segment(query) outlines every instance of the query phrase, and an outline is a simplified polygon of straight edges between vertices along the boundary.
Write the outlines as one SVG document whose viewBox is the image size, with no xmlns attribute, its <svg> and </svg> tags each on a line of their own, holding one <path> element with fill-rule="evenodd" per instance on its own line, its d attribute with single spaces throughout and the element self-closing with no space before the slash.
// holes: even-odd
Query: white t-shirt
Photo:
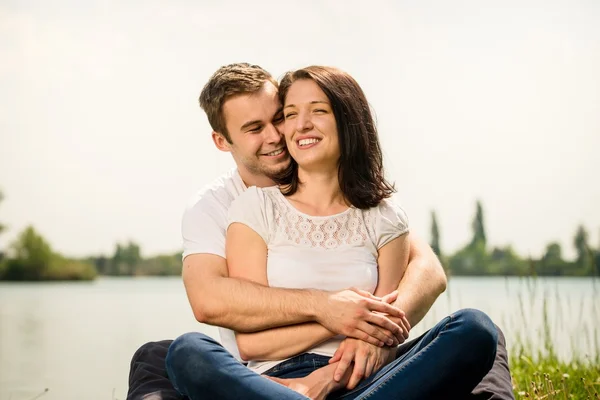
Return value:
<svg viewBox="0 0 600 400">
<path fill-rule="evenodd" d="M 409 231 L 405 212 L 392 201 L 386 199 L 376 207 L 366 210 L 351 207 L 339 214 L 328 216 L 311 216 L 298 211 L 285 197 L 277 187 L 264 188 L 250 187 L 233 202 L 229 210 L 229 224 L 237 222 L 247 225 L 262 237 L 268 247 L 267 274 L 269 286 L 288 288 L 311 288 L 333 291 L 354 287 L 374 293 L 378 280 L 377 260 L 379 249 L 392 240 Z M 343 337 L 337 336 L 314 347 L 306 352 L 330 356 L 335 353 Z M 284 360 L 271 361 L 251 360 L 248 366 L 260 374 Z"/>
<path fill-rule="evenodd" d="M 191 200 L 186 208 L 182 220 L 183 258 L 193 254 L 212 254 L 226 258 L 225 249 L 226 229 L 228 225 L 227 220 L 228 210 L 233 200 L 245 191 L 246 187 L 237 170 L 233 169 L 199 191 Z M 222 345 L 239 360 L 241 360 L 233 331 L 225 328 L 218 328 Z"/>
</svg>

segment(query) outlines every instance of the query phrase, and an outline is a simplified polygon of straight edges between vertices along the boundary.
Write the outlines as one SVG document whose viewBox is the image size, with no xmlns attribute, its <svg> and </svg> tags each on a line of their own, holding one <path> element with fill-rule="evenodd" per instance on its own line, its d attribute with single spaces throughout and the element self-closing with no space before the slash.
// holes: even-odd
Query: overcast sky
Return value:
<svg viewBox="0 0 600 400">
<path fill-rule="evenodd" d="M 0 0 L 0 187 L 6 198 L 0 206 L 0 221 L 10 228 L 0 238 L 2 249 L 28 224 L 33 224 L 58 251 L 74 256 L 112 252 L 116 241 L 131 239 L 139 242 L 145 255 L 180 250 L 180 218 L 189 196 L 234 165 L 229 155 L 217 151 L 210 139 L 210 128 L 196 101 L 200 90 L 215 69 L 226 63 L 245 61 L 260 64 L 279 77 L 287 70 L 313 64 L 335 65 L 351 73 L 362 86 L 377 115 L 389 178 L 397 182 L 398 199 L 408 213 L 414 232 L 429 238 L 430 210 L 438 211 L 443 251 L 454 251 L 468 241 L 476 198 L 483 200 L 489 241 L 494 245 L 511 244 L 524 255 L 539 255 L 548 241 L 559 240 L 567 255 L 572 255 L 572 238 L 578 223 L 590 230 L 592 246 L 600 246 L 600 1 L 505 0 L 501 1 L 304 1 L 298 2 L 228 1 Z"/>
</svg>

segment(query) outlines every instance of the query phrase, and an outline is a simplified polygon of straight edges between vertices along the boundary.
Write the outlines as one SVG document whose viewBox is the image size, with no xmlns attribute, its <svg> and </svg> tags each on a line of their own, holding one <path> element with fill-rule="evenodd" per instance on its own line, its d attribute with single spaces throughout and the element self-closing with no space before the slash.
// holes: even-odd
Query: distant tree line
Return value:
<svg viewBox="0 0 600 400">
<path fill-rule="evenodd" d="M 520 257 L 510 245 L 503 247 L 492 247 L 488 246 L 484 220 L 484 213 L 482 203 L 477 200 L 475 214 L 471 225 L 473 236 L 468 243 L 453 254 L 442 254 L 440 240 L 440 231 L 435 211 L 431 213 L 431 247 L 440 259 L 450 275 L 480 275 L 529 276 L 533 275 L 546 276 L 600 276 L 600 246 L 595 249 L 590 246 L 588 233 L 583 225 L 578 227 L 573 238 L 573 245 L 576 252 L 576 260 L 564 260 L 561 245 L 555 242 L 548 244 L 543 254 L 539 259 L 526 258 Z"/>
<path fill-rule="evenodd" d="M 89 257 L 85 260 L 94 265 L 99 274 L 113 276 L 156 276 L 181 275 L 182 263 L 181 252 L 164 255 L 159 255 L 147 258 L 141 256 L 140 246 L 134 242 L 130 241 L 125 244 L 117 243 L 113 255 L 108 257 L 102 255 Z"/>
<path fill-rule="evenodd" d="M 113 254 L 108 256 L 104 255 L 92 256 L 81 259 L 68 258 L 53 251 L 50 245 L 33 227 L 29 225 L 7 249 L 0 248 L 0 280 L 92 280 L 98 275 L 116 276 L 177 275 L 181 274 L 182 263 L 180 252 L 144 258 L 139 245 L 132 241 L 116 244 Z M 482 203 L 478 201 L 471 226 L 473 236 L 468 243 L 453 254 L 444 254 L 441 249 L 440 229 L 435 211 L 431 213 L 431 247 L 441 260 L 449 275 L 453 275 L 556 276 L 600 276 L 600 246 L 594 250 L 589 243 L 589 235 L 583 226 L 578 226 L 572 242 L 578 256 L 573 260 L 563 259 L 561 245 L 555 242 L 548 244 L 542 257 L 538 259 L 527 259 L 518 255 L 511 246 L 499 247 L 489 247 L 487 240 Z M 0 234 L 7 228 L 0 223 Z M 0 204 L 3 197 L 0 191 Z"/>
</svg>

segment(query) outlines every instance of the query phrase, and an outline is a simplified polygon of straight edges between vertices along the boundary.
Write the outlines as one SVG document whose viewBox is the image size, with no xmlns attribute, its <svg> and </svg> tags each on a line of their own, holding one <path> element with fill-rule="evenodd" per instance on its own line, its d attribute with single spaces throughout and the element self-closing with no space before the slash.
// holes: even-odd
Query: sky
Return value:
<svg viewBox="0 0 600 400">
<path fill-rule="evenodd" d="M 592 246 L 600 247 L 600 1 L 473 0 L 377 1 L 218 1 L 0 0 L 0 189 L 6 197 L 0 205 L 0 221 L 9 227 L 0 237 L 0 248 L 6 247 L 30 223 L 60 252 L 72 256 L 113 253 L 117 241 L 135 240 L 147 256 L 181 249 L 180 223 L 184 207 L 194 192 L 234 166 L 230 155 L 217 151 L 210 138 L 211 129 L 197 102 L 199 92 L 212 73 L 223 64 L 245 61 L 261 65 L 277 77 L 289 70 L 313 64 L 332 65 L 348 71 L 361 84 L 377 116 L 387 174 L 399 190 L 396 197 L 409 215 L 412 232 L 429 239 L 431 210 L 437 211 L 443 251 L 453 252 L 469 241 L 476 200 L 482 200 L 489 243 L 494 246 L 511 245 L 524 256 L 540 256 L 548 242 L 559 241 L 566 256 L 573 256 L 573 234 L 580 223 L 588 229 Z"/>
</svg>

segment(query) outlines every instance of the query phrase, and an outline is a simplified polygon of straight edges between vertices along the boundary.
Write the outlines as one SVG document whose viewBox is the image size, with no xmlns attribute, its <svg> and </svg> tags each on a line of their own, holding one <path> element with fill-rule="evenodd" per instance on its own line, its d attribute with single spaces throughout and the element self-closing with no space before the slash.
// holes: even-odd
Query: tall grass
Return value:
<svg viewBox="0 0 600 400">
<path fill-rule="evenodd" d="M 600 354 L 599 339 L 600 319 L 597 302 L 600 298 L 597 285 L 593 284 L 594 292 L 591 305 L 591 315 L 584 315 L 584 311 L 587 307 L 583 300 L 577 305 L 579 325 L 566 327 L 562 305 L 566 304 L 568 310 L 572 310 L 569 297 L 563 302 L 557 289 L 554 294 L 554 309 L 550 310 L 549 299 L 553 296 L 545 291 L 542 297 L 542 332 L 532 332 L 528 330 L 527 314 L 535 313 L 539 308 L 535 303 L 538 287 L 536 278 L 528 278 L 527 286 L 529 303 L 527 305 L 521 293 L 518 297 L 522 330 L 516 334 L 517 341 L 507 344 L 510 354 L 509 361 L 513 382 L 513 389 L 516 398 L 545 399 L 600 399 Z M 571 351 L 569 358 L 559 356 L 559 349 L 566 344 L 556 343 L 553 333 L 562 328 L 568 329 L 571 340 L 569 344 Z M 587 353 L 579 351 L 582 347 L 588 349 Z M 578 342 L 583 342 L 583 346 L 578 346 Z M 533 346 L 534 339 L 538 346 Z"/>
</svg>

